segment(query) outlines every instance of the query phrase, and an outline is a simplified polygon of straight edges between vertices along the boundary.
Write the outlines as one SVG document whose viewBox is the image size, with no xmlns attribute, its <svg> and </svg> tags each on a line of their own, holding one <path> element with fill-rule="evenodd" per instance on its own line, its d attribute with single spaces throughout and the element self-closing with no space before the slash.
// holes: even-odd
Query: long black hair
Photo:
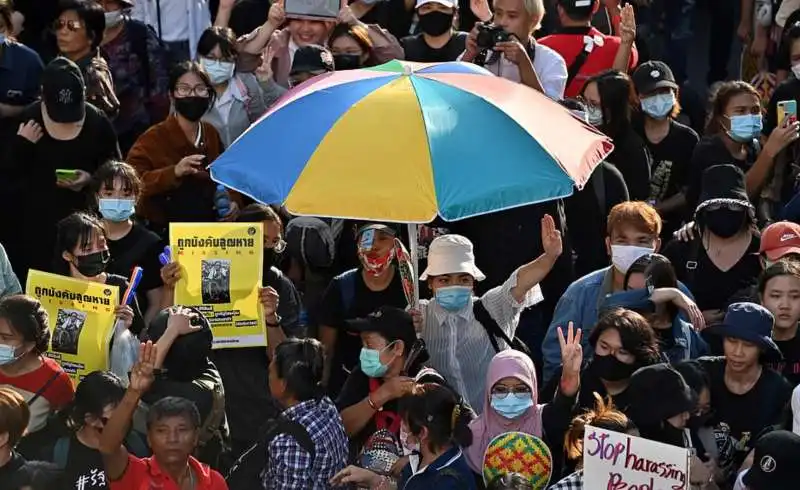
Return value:
<svg viewBox="0 0 800 490">
<path fill-rule="evenodd" d="M 603 121 L 602 130 L 607 136 L 615 138 L 631 125 L 631 106 L 634 95 L 633 85 L 629 76 L 619 70 L 608 70 L 588 78 L 583 87 L 582 93 L 590 83 L 596 83 L 601 102 L 601 108 L 603 115 Z"/>
<path fill-rule="evenodd" d="M 399 412 L 407 424 L 412 435 L 419 435 L 423 427 L 428 429 L 428 450 L 435 451 L 441 449 L 451 444 L 466 447 L 472 444 L 472 434 L 468 425 L 471 420 L 471 410 L 462 403 L 460 399 L 453 390 L 440 384 L 428 383 L 416 385 L 412 393 L 403 397 L 399 404 Z"/>
<path fill-rule="evenodd" d="M 64 275 L 69 275 L 69 265 L 62 255 L 65 252 L 73 253 L 76 248 L 83 249 L 90 247 L 94 240 L 99 236 L 105 237 L 106 233 L 101 221 L 96 217 L 84 212 L 75 212 L 64 218 L 57 224 L 55 253 L 53 267 L 55 272 Z"/>
<path fill-rule="evenodd" d="M 64 412 L 66 416 L 66 422 L 69 427 L 76 430 L 84 426 L 86 416 L 90 415 L 98 418 L 102 417 L 105 406 L 116 405 L 122 400 L 126 389 L 122 380 L 112 372 L 106 371 L 95 371 L 86 375 L 76 389 L 74 399 Z"/>
</svg>

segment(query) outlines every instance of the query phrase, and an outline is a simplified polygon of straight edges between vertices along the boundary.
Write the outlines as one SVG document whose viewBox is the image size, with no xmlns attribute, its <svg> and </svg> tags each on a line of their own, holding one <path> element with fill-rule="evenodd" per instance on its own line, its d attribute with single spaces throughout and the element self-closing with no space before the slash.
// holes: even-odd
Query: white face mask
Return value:
<svg viewBox="0 0 800 490">
<path fill-rule="evenodd" d="M 800 63 L 797 64 L 793 65 L 792 64 L 791 70 L 795 77 L 795 78 L 800 79 Z"/>
<path fill-rule="evenodd" d="M 637 260 L 643 256 L 654 252 L 654 248 L 629 245 L 611 245 L 612 259 L 612 263 L 617 270 L 623 274 L 626 274 L 631 265 Z"/>
<path fill-rule="evenodd" d="M 121 23 L 123 19 L 123 11 L 119 10 L 120 11 L 105 12 L 105 19 L 106 29 L 115 27 Z"/>
</svg>

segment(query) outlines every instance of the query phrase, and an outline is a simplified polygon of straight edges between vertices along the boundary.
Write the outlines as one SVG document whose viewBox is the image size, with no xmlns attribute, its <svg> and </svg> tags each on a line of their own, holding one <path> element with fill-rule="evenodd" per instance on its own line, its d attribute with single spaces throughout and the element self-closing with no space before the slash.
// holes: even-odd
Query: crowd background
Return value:
<svg viewBox="0 0 800 490">
<path fill-rule="evenodd" d="M 789 490 L 800 482 L 800 220 L 797 101 L 800 97 L 800 2 L 793 0 L 634 0 L 354 0 L 328 20 L 287 18 L 285 3 L 262 0 L 0 0 L 0 489 L 265 489 L 390 488 L 409 489 L 537 488 L 525 474 L 501 474 L 491 482 L 483 479 L 484 454 L 496 436 L 513 431 L 537 437 L 551 449 L 553 472 L 546 489 L 583 489 L 583 436 L 587 424 L 691 450 L 688 489 Z M 410 244 L 407 228 L 395 224 L 291 216 L 279 203 L 260 203 L 212 181 L 207 168 L 291 88 L 324 73 L 375 66 L 391 60 L 474 63 L 552 99 L 612 140 L 615 148 L 571 197 L 452 222 L 439 219 L 418 228 L 420 302 L 410 308 L 397 265 L 396 240 Z M 213 349 L 214 328 L 198 309 L 174 302 L 174 286 L 186 272 L 178 261 L 160 261 L 170 224 L 218 221 L 264 224 L 263 279 L 259 292 L 269 348 Z M 54 323 L 38 300 L 22 293 L 30 269 L 125 288 L 134 266 L 145 270 L 133 302 L 115 307 L 116 322 L 140 346 L 130 369 L 91 372 L 76 386 L 51 356 Z M 296 124 L 280 136 L 300 141 L 304 125 Z"/>
</svg>

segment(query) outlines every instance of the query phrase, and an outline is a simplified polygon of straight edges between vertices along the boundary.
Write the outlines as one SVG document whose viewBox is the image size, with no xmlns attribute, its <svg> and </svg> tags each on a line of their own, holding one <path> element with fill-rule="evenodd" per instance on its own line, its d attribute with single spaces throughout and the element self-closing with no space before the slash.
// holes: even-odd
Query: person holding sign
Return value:
<svg viewBox="0 0 800 490">
<path fill-rule="evenodd" d="M 564 369 L 555 400 L 546 404 L 538 404 L 538 387 L 535 368 L 531 359 L 520 351 L 509 349 L 498 353 L 490 362 L 486 377 L 486 392 L 480 416 L 470 423 L 473 442 L 465 450 L 467 461 L 474 472 L 482 474 L 485 451 L 495 437 L 506 432 L 516 431 L 542 438 L 546 444 L 560 446 L 560 438 L 568 429 L 580 383 L 580 371 L 583 358 L 580 342 L 581 332 L 570 325 L 567 332 L 559 331 Z"/>
</svg>

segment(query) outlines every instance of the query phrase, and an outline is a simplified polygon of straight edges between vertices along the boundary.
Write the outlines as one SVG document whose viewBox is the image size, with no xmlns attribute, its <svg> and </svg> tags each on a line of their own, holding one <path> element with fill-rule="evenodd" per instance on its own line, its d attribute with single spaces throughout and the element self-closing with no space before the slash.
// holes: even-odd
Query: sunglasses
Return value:
<svg viewBox="0 0 800 490">
<path fill-rule="evenodd" d="M 79 21 L 75 20 L 70 20 L 66 21 L 59 19 L 53 22 L 53 30 L 57 32 L 66 27 L 69 31 L 74 32 L 81 30 L 83 28 L 83 24 Z"/>
</svg>

